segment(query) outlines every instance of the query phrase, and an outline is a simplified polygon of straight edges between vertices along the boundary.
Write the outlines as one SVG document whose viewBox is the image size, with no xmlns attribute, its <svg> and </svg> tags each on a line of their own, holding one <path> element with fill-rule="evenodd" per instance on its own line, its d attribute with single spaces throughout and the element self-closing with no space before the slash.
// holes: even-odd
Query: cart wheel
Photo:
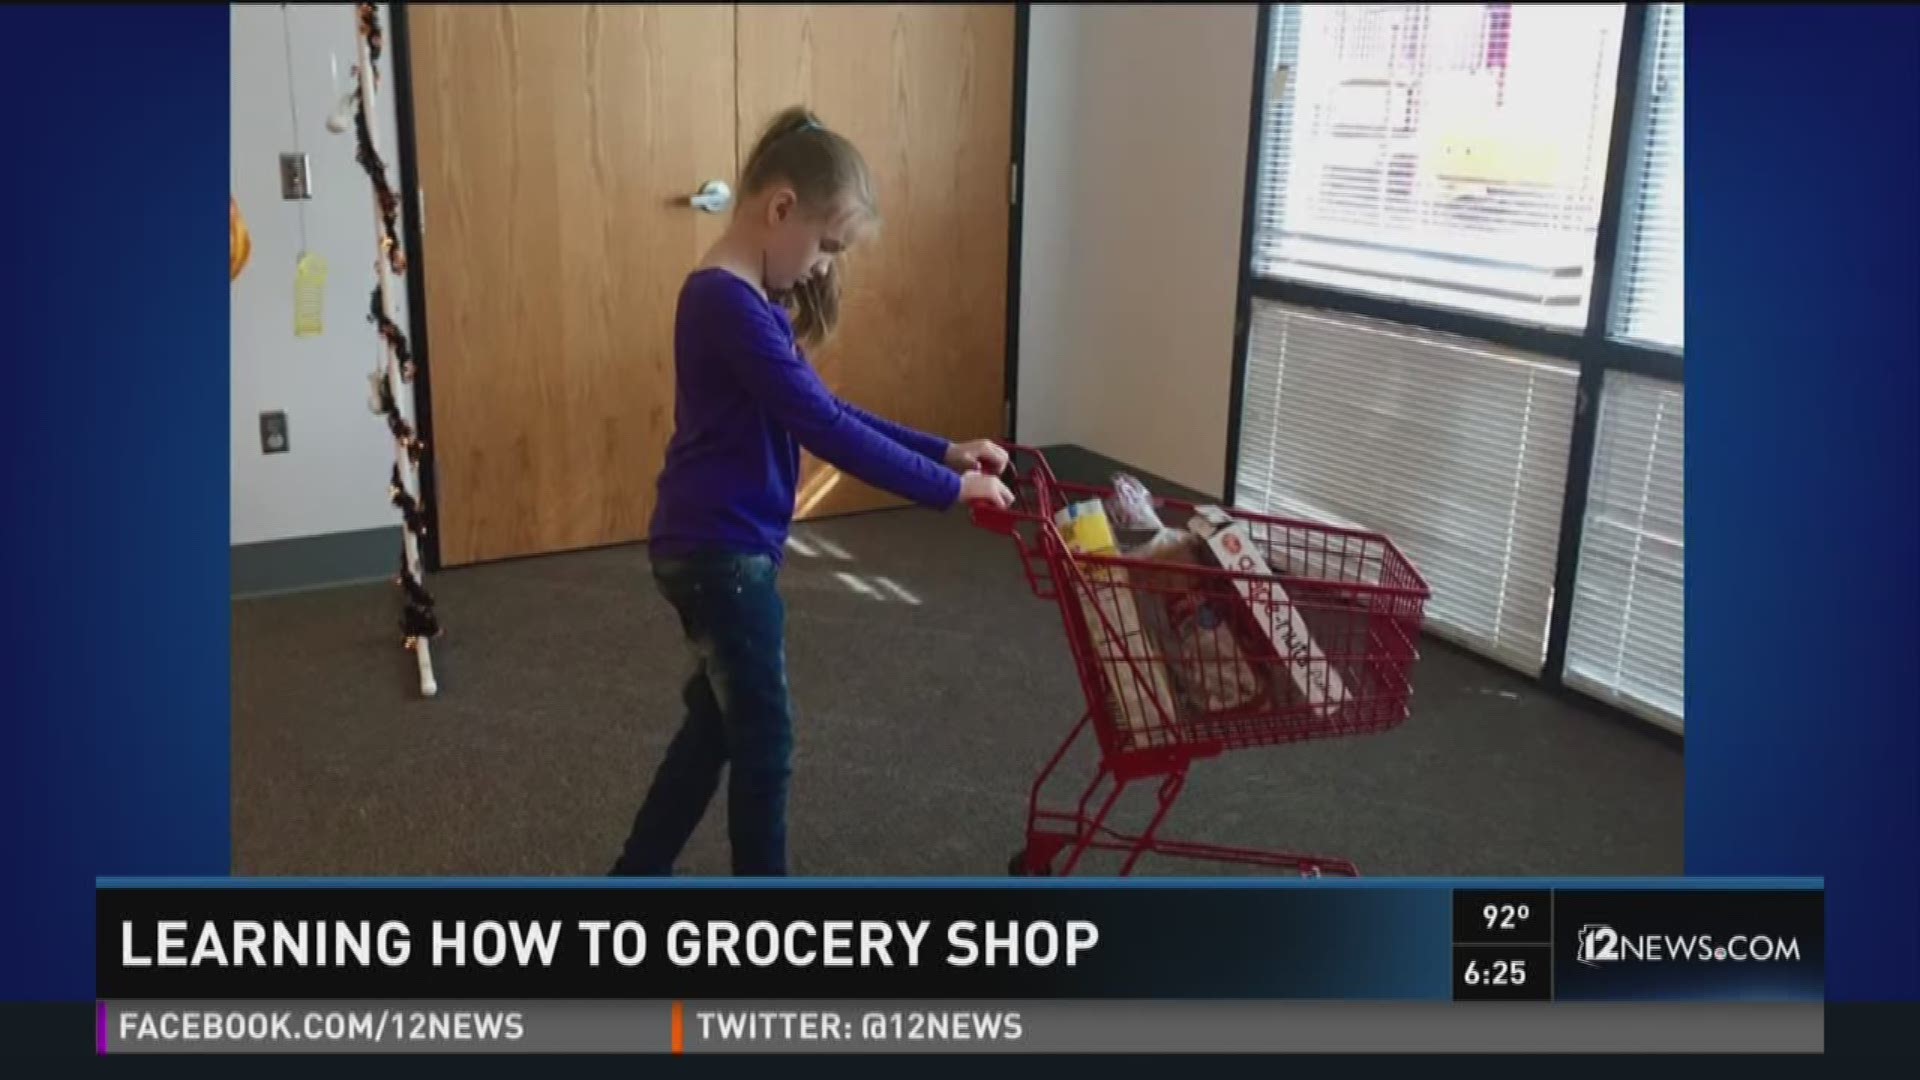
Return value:
<svg viewBox="0 0 1920 1080">
<path fill-rule="evenodd" d="M 1017 851 L 1010 857 L 1008 865 L 1008 874 L 1015 877 L 1034 876 L 1051 876 L 1050 866 L 1044 867 L 1037 872 L 1033 872 L 1028 869 L 1026 863 L 1026 851 L 1024 848 Z"/>
</svg>

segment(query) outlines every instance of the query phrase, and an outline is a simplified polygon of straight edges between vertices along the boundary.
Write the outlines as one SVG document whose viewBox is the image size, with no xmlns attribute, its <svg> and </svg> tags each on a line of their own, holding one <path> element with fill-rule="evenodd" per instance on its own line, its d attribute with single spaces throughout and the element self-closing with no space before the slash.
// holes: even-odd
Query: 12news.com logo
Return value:
<svg viewBox="0 0 1920 1080">
<path fill-rule="evenodd" d="M 1803 958 L 1798 938 L 1761 935 L 1734 935 L 1719 943 L 1710 935 L 1623 935 L 1607 924 L 1584 924 L 1577 933 L 1577 961 L 1590 967 L 1619 962 L 1759 962 L 1763 963 L 1798 962 Z"/>
</svg>

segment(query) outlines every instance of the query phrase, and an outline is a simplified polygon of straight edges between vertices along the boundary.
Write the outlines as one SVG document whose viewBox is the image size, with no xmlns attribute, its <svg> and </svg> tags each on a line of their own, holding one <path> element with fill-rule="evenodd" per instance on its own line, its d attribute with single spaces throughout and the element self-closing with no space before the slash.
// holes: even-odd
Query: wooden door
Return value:
<svg viewBox="0 0 1920 1080">
<path fill-rule="evenodd" d="M 679 282 L 724 228 L 725 217 L 690 210 L 684 199 L 709 179 L 731 179 L 736 172 L 734 10 L 724 5 L 410 5 L 409 9 L 417 158 L 424 209 L 425 286 L 441 558 L 446 565 L 644 539 L 673 416 L 672 321 Z"/>
<path fill-rule="evenodd" d="M 742 163 L 764 124 L 783 107 L 803 103 L 860 147 L 875 177 L 883 223 L 872 243 L 849 256 L 841 330 L 813 362 L 842 397 L 888 418 L 953 438 L 998 437 L 1004 428 L 1004 380 L 1015 13 L 1012 5 L 928 5 L 739 6 L 738 10 L 739 157 Z M 813 517 L 899 504 L 889 497 L 809 457 L 795 510 L 800 517 Z"/>
</svg>

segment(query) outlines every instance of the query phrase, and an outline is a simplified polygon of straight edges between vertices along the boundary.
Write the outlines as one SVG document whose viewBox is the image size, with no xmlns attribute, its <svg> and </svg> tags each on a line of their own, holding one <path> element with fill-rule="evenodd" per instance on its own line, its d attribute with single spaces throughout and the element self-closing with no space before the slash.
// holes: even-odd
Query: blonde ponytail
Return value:
<svg viewBox="0 0 1920 1080">
<path fill-rule="evenodd" d="M 870 173 L 861 155 L 851 142 L 826 127 L 810 110 L 796 105 L 782 111 L 769 122 L 749 154 L 741 178 L 742 198 L 751 197 L 777 181 L 791 185 L 805 213 L 828 215 L 852 208 L 872 219 L 878 216 Z M 802 280 L 776 297 L 791 313 L 796 337 L 811 348 L 826 342 L 838 325 L 842 280 L 836 263 L 823 275 Z"/>
</svg>

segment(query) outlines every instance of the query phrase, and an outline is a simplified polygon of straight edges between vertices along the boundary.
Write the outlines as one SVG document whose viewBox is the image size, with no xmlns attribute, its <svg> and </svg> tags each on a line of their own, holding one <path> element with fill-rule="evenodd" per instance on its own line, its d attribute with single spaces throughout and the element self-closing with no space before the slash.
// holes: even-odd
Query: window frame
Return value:
<svg viewBox="0 0 1920 1080">
<path fill-rule="evenodd" d="M 1651 4 L 1625 3 L 1608 152 L 1586 324 L 1576 330 L 1513 322 L 1493 316 L 1267 276 L 1254 271 L 1254 250 L 1275 4 L 1258 4 L 1248 135 L 1223 498 L 1231 505 L 1236 497 L 1247 355 L 1253 301 L 1262 300 L 1390 321 L 1474 339 L 1577 363 L 1579 374 L 1565 488 L 1546 661 L 1539 677 L 1543 683 L 1600 704 L 1599 699 L 1567 686 L 1564 679 L 1571 610 L 1594 459 L 1601 384 L 1607 372 L 1627 372 L 1684 385 L 1684 348 L 1677 351 L 1613 339 L 1608 333 L 1612 324 L 1628 162 L 1643 88 Z"/>
</svg>

